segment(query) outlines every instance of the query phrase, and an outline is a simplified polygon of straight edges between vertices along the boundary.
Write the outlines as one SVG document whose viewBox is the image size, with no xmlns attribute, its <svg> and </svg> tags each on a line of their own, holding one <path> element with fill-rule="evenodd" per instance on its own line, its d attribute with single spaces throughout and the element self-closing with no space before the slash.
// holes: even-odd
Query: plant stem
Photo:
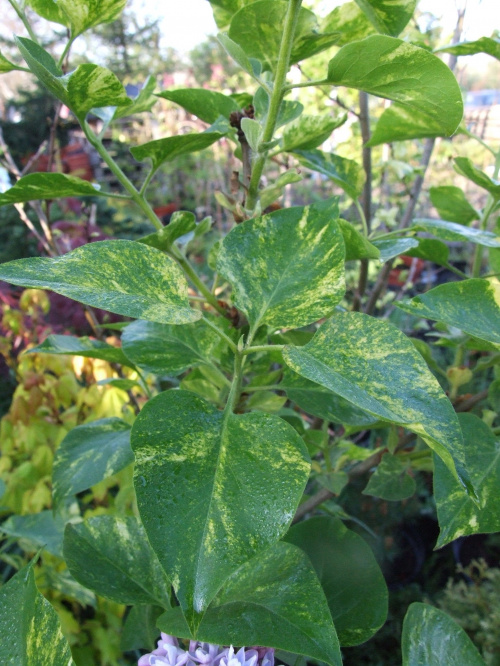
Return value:
<svg viewBox="0 0 500 666">
<path fill-rule="evenodd" d="M 270 385 L 258 386 L 251 387 L 253 386 L 247 386 L 243 387 L 243 392 L 246 393 L 251 393 L 260 391 L 264 391 L 283 390 L 283 387 L 279 384 L 274 384 Z"/>
<path fill-rule="evenodd" d="M 58 66 L 61 70 L 63 67 L 64 61 L 70 50 L 73 43 L 73 39 L 71 37 L 68 41 L 58 62 Z"/>
<path fill-rule="evenodd" d="M 235 353 L 237 353 L 237 345 L 220 329 L 212 322 L 206 317 L 202 317 L 203 321 L 227 343 L 231 350 Z"/>
<path fill-rule="evenodd" d="M 28 21 L 25 13 L 16 0 L 9 0 L 9 2 L 23 23 L 31 39 L 36 43 L 38 43 L 38 40 L 30 25 Z"/>
<path fill-rule="evenodd" d="M 285 345 L 261 345 L 259 346 L 249 346 L 243 350 L 242 354 L 245 355 L 255 352 L 264 352 L 284 349 Z"/>
<path fill-rule="evenodd" d="M 225 412 L 233 412 L 238 403 L 241 391 L 242 372 L 243 362 L 243 355 L 238 349 L 235 354 L 234 369 L 233 379 L 226 406 Z"/>
<path fill-rule="evenodd" d="M 309 80 L 304 82 L 293 84 L 289 84 L 283 87 L 285 92 L 297 88 L 302 88 L 306 87 L 326 85 L 330 83 L 328 79 L 323 79 L 321 80 Z"/>
<path fill-rule="evenodd" d="M 365 215 L 363 208 L 360 203 L 358 199 L 353 199 L 353 201 L 358 211 L 362 225 L 363 229 L 363 233 L 366 238 L 368 237 L 369 233 L 368 225 L 366 216 Z"/>
<path fill-rule="evenodd" d="M 272 141 L 281 104 L 286 89 L 285 84 L 289 66 L 294 36 L 302 0 L 289 0 L 282 39 L 279 52 L 277 68 L 268 112 L 262 136 L 261 143 L 267 144 Z M 254 211 L 259 199 L 259 188 L 262 175 L 267 158 L 267 152 L 258 152 L 252 168 L 252 172 L 245 207 L 250 216 Z"/>
<path fill-rule="evenodd" d="M 478 244 L 477 243 L 475 251 L 472 268 L 472 277 L 476 278 L 480 277 L 483 258 L 483 246 Z M 486 230 L 489 218 L 493 211 L 496 205 L 495 199 L 490 195 L 488 198 L 480 223 L 480 229 Z"/>
<path fill-rule="evenodd" d="M 206 285 L 202 281 L 187 258 L 174 246 L 172 245 L 167 253 L 176 261 L 193 284 L 204 297 L 206 301 L 217 311 L 221 314 L 225 316 L 226 312 L 224 308 L 219 303 L 217 299 Z"/>
</svg>

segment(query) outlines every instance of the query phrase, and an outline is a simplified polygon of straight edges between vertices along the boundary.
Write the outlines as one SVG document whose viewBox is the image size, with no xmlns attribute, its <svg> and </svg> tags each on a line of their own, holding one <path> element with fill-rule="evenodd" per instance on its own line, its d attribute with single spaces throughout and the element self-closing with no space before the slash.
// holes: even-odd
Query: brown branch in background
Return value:
<svg viewBox="0 0 500 666">
<path fill-rule="evenodd" d="M 47 141 L 43 141 L 34 155 L 31 156 L 21 172 L 21 177 L 25 175 L 29 172 L 31 168 L 38 160 L 47 148 Z"/>
<path fill-rule="evenodd" d="M 456 412 L 467 412 L 483 400 L 488 397 L 488 390 L 486 389 L 476 394 L 471 396 L 456 404 L 455 407 Z"/>
<path fill-rule="evenodd" d="M 345 103 L 338 97 L 332 97 L 328 90 L 321 86 L 316 86 L 316 89 L 320 91 L 325 97 L 349 113 L 350 113 L 359 118 L 359 113 L 350 107 Z M 314 80 L 306 74 L 303 70 L 300 64 L 296 65 L 299 70 L 304 78 L 308 81 Z"/>
<path fill-rule="evenodd" d="M 306 515 L 312 511 L 321 504 L 334 496 L 334 493 L 326 489 L 321 489 L 321 490 L 301 504 L 298 508 L 292 522 L 293 524 L 301 520 Z M 368 472 L 371 468 L 379 463 L 385 451 L 378 451 L 371 456 L 354 467 L 349 474 L 349 481 L 363 475 Z"/>
<path fill-rule="evenodd" d="M 369 94 L 360 90 L 359 97 L 359 103 L 360 111 L 359 116 L 362 139 L 363 143 L 362 154 L 363 167 L 365 174 L 365 182 L 362 195 L 362 207 L 366 222 L 366 226 L 369 233 L 371 226 L 372 202 L 372 149 L 366 145 L 371 137 L 369 109 Z M 352 307 L 353 311 L 359 311 L 361 307 L 361 302 L 366 290 L 368 278 L 368 269 L 369 263 L 367 259 L 363 259 L 360 263 L 360 271 L 357 290 L 354 299 Z"/>
<path fill-rule="evenodd" d="M 51 255 L 52 251 L 47 241 L 38 231 L 31 221 L 26 213 L 22 204 L 19 203 L 14 205 L 22 221 L 42 246 L 47 253 L 47 254 Z"/>
</svg>

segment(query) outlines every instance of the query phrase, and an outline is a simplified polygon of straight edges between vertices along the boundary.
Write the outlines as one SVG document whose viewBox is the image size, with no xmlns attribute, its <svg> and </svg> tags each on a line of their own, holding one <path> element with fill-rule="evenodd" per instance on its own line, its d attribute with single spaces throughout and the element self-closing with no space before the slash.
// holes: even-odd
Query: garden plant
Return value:
<svg viewBox="0 0 500 666">
<path fill-rule="evenodd" d="M 364 494 L 395 502 L 413 496 L 419 473 L 432 473 L 439 528 L 438 549 L 464 535 L 500 532 L 498 442 L 500 407 L 500 306 L 498 213 L 500 154 L 462 125 L 463 95 L 445 58 L 484 52 L 500 60 L 500 41 L 494 37 L 433 50 L 399 37 L 414 18 L 417 0 L 359 0 L 342 4 L 321 20 L 299 0 L 211 0 L 221 45 L 248 77 L 249 89 L 232 96 L 204 88 L 169 89 L 156 94 L 152 78 L 133 100 L 113 72 L 94 63 L 71 67 L 71 46 L 86 31 L 119 18 L 127 0 L 9 0 L 29 35 L 16 37 L 19 60 L 0 57 L 0 71 L 27 70 L 76 118 L 86 138 L 122 187 L 118 193 L 61 172 L 22 173 L 11 164 L 12 186 L 0 195 L 1 206 L 35 203 L 46 255 L 1 264 L 0 279 L 25 288 L 50 290 L 86 305 L 123 316 L 120 346 L 94 337 L 51 335 L 29 352 L 103 360 L 120 371 L 104 381 L 128 392 L 134 409 L 123 418 L 109 417 L 79 424 L 66 434 L 55 454 L 52 473 L 52 519 L 64 533 L 61 551 L 44 548 L 47 513 L 24 515 L 24 535 L 34 537 L 40 552 L 0 587 L 0 661 L 4 664 L 79 665 L 62 630 L 57 612 L 35 587 L 37 561 L 57 557 L 80 601 L 94 595 L 128 607 L 126 650 L 142 664 L 247 666 L 311 662 L 341 666 L 343 648 L 367 642 L 386 621 L 388 590 L 372 551 L 335 500 L 359 477 L 370 475 Z M 242 165 L 218 200 L 232 217 L 232 228 L 210 248 L 206 265 L 191 262 L 191 246 L 210 235 L 212 220 L 179 210 L 165 226 L 149 204 L 148 193 L 162 165 L 223 140 L 230 141 Z M 66 197 L 103 197 L 125 201 L 151 224 L 151 233 L 138 240 L 101 240 L 61 255 L 47 228 L 47 202 Z M 417 602 L 408 608 L 401 639 L 404 666 L 480 665 L 486 663 L 467 635 L 443 610 Z M 136 188 L 104 145 L 103 136 L 119 119 L 151 110 L 159 97 L 179 105 L 208 125 L 204 131 L 164 137 L 130 148 L 133 159 L 147 166 L 142 184 Z M 372 156 L 374 147 L 406 141 L 421 142 L 423 160 L 397 224 L 386 228 L 374 223 Z M 415 218 L 415 210 L 436 138 L 466 134 L 491 156 L 492 176 L 457 154 L 452 168 L 484 194 L 479 211 L 457 186 L 439 185 L 429 193 L 440 218 Z M 406 335 L 385 316 L 383 297 L 394 261 L 402 254 L 446 268 L 457 279 L 396 303 L 400 319 L 434 330 L 438 345 Z M 298 94 L 301 88 L 316 88 L 340 102 L 344 88 L 359 107 L 362 162 L 319 148 L 348 118 L 344 112 L 305 113 Z M 133 467 L 134 500 L 87 517 L 81 513 L 81 493 Z M 280 208 L 274 202 L 309 170 L 320 174 L 343 194 L 304 205 Z M 42 47 L 29 19 L 34 14 L 67 30 L 68 39 L 58 61 Z M 327 49 L 330 57 L 319 80 L 294 76 Z M 449 242 L 474 252 L 461 270 L 451 262 Z M 369 97 L 391 100 L 371 129 Z M 357 277 L 355 287 L 346 291 L 346 261 Z M 11 517 L 2 530 L 16 536 Z"/>
</svg>

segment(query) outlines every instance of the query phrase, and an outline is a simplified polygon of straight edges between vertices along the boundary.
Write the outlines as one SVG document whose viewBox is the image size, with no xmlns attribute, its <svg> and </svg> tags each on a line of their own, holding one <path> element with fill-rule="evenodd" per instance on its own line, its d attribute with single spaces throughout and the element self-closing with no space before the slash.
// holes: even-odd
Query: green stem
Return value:
<svg viewBox="0 0 500 666">
<path fill-rule="evenodd" d="M 232 383 L 215 364 L 207 360 L 207 364 L 210 369 L 214 372 L 224 385 L 230 388 L 232 385 Z"/>
<path fill-rule="evenodd" d="M 8 0 L 13 8 L 14 9 L 26 28 L 31 39 L 36 43 L 38 43 L 38 40 L 28 21 L 24 11 L 18 4 L 17 0 Z"/>
<path fill-rule="evenodd" d="M 284 91 L 286 92 L 293 89 L 298 88 L 302 88 L 306 87 L 326 85 L 331 82 L 327 79 L 323 79 L 321 80 L 312 80 L 299 83 L 295 84 L 289 84 L 284 87 Z"/>
<path fill-rule="evenodd" d="M 216 310 L 221 314 L 225 316 L 226 312 L 217 299 L 206 285 L 202 281 L 187 258 L 174 246 L 172 245 L 167 253 L 176 261 L 193 284 L 204 297 L 206 301 Z"/>
<path fill-rule="evenodd" d="M 478 244 L 476 247 L 472 268 L 472 277 L 476 278 L 481 276 L 480 275 L 483 257 L 483 246 Z M 487 228 L 488 220 L 496 205 L 495 199 L 490 195 L 486 204 L 480 223 L 480 229 L 484 230 Z"/>
<path fill-rule="evenodd" d="M 243 392 L 246 393 L 251 393 L 261 391 L 263 391 L 284 390 L 282 386 L 278 384 L 274 384 L 270 385 L 258 386 L 251 387 L 253 386 L 247 386 L 243 387 Z"/>
<path fill-rule="evenodd" d="M 492 153 L 495 157 L 495 159 L 497 155 L 494 149 L 489 146 L 485 141 L 475 134 L 471 132 L 467 129 L 467 128 L 463 127 L 460 129 L 460 133 L 464 134 L 469 137 L 475 140 L 479 143 L 487 150 Z"/>
<path fill-rule="evenodd" d="M 367 221 L 362 207 L 360 203 L 357 199 L 353 199 L 353 201 L 358 211 L 361 221 L 363 229 L 363 234 L 367 239 L 369 234 Z"/>
<path fill-rule="evenodd" d="M 243 362 L 243 354 L 237 350 L 235 354 L 233 379 L 225 410 L 225 414 L 233 412 L 238 403 L 241 391 L 242 372 Z"/>
<path fill-rule="evenodd" d="M 62 69 L 66 56 L 67 56 L 72 45 L 74 40 L 70 38 L 66 45 L 60 58 L 59 57 L 58 66 L 61 70 Z"/>
<path fill-rule="evenodd" d="M 138 191 L 122 170 L 116 163 L 106 149 L 99 138 L 94 133 L 86 121 L 82 122 L 82 128 L 86 137 L 89 142 L 95 149 L 123 187 L 129 193 L 130 197 L 139 207 L 157 230 L 163 230 L 163 225 L 149 204 Z"/>
<path fill-rule="evenodd" d="M 266 144 L 272 141 L 276 127 L 278 115 L 283 97 L 286 91 L 285 87 L 286 79 L 289 68 L 294 36 L 302 0 L 289 0 L 282 39 L 279 52 L 277 68 L 268 112 L 262 136 L 261 143 Z M 249 186 L 245 207 L 249 214 L 253 213 L 258 203 L 260 182 L 267 158 L 267 152 L 258 152 L 252 167 L 252 174 Z"/>
<path fill-rule="evenodd" d="M 220 337 L 227 343 L 231 350 L 235 353 L 238 351 L 237 346 L 227 335 L 212 322 L 206 317 L 202 317 L 203 321 Z"/>
<path fill-rule="evenodd" d="M 284 349 L 285 345 L 261 345 L 259 346 L 249 346 L 243 350 L 242 354 L 245 355 L 256 352 L 264 352 L 271 351 L 280 350 Z"/>
</svg>

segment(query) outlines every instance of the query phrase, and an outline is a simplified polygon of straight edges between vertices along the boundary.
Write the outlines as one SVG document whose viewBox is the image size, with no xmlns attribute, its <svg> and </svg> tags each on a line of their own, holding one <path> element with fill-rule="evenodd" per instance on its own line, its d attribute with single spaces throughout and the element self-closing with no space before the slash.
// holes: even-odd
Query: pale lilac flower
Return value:
<svg viewBox="0 0 500 666">
<path fill-rule="evenodd" d="M 246 650 L 243 646 L 235 655 L 233 646 L 225 648 L 213 644 L 190 641 L 188 651 L 180 648 L 177 639 L 166 634 L 162 633 L 156 649 L 140 658 L 137 666 L 274 666 L 274 650 L 266 648 L 251 648 Z"/>
<path fill-rule="evenodd" d="M 251 649 L 245 652 L 245 648 L 243 646 L 235 656 L 233 646 L 230 646 L 227 656 L 222 659 L 219 666 L 257 666 L 258 656 L 258 651 Z"/>
</svg>

